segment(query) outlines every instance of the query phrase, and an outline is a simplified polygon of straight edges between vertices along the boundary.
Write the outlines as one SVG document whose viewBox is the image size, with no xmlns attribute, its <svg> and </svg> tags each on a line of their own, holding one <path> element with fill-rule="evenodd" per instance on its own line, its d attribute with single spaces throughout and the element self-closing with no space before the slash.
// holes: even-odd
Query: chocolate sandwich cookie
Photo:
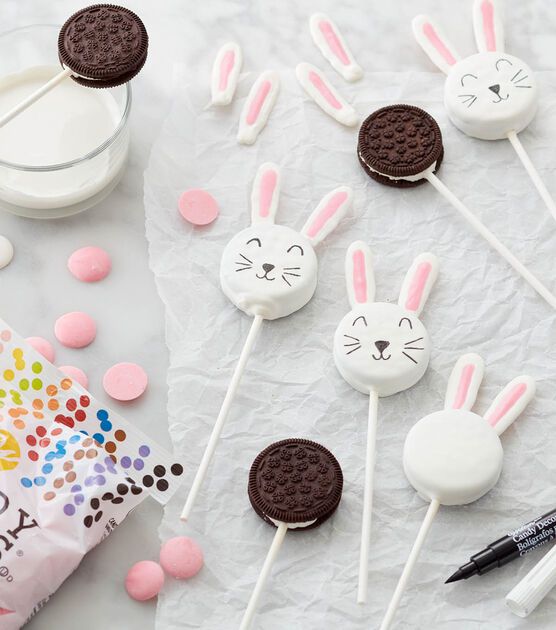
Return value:
<svg viewBox="0 0 556 630">
<path fill-rule="evenodd" d="M 443 148 L 441 131 L 435 119 L 422 109 L 409 105 L 392 105 L 380 109 L 371 114 L 363 123 L 360 129 L 358 141 L 358 157 L 362 167 L 371 178 L 385 185 L 404 188 L 417 186 L 425 182 L 426 178 L 418 176 L 434 166 L 434 173 L 439 167 L 443 158 Z"/>
<path fill-rule="evenodd" d="M 292 530 L 313 528 L 319 525 L 332 515 L 340 502 L 343 484 L 343 474 L 338 462 L 331 452 L 321 445 L 312 441 L 292 438 L 277 442 L 264 449 L 254 460 L 249 474 L 248 493 L 250 501 L 257 514 L 267 522 L 276 526 L 278 522 L 284 522 L 293 526 Z"/>
<path fill-rule="evenodd" d="M 76 82 L 87 87 L 104 88 L 114 87 L 130 80 L 141 70 L 147 58 L 148 42 L 148 34 L 140 18 L 129 9 L 109 4 L 99 4 L 82 9 L 71 16 L 61 28 L 58 41 L 58 52 L 61 63 L 75 73 L 72 77 Z"/>
</svg>

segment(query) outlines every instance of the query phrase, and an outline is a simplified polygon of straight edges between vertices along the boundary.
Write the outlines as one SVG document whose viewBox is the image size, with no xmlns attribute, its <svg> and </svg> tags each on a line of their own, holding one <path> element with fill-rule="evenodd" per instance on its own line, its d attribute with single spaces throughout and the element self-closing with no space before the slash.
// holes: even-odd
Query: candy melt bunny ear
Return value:
<svg viewBox="0 0 556 630">
<path fill-rule="evenodd" d="M 228 105 L 232 100 L 237 86 L 242 64 L 242 52 L 240 46 L 234 42 L 229 42 L 220 48 L 216 57 L 213 67 L 211 84 L 212 102 L 213 105 L 222 106 Z"/>
<path fill-rule="evenodd" d="M 372 256 L 371 251 L 367 244 L 361 241 L 356 241 L 350 245 L 347 251 L 345 263 L 346 282 L 349 301 L 352 308 L 358 305 L 370 303 L 374 301 L 375 293 L 375 284 L 372 263 Z"/>
<path fill-rule="evenodd" d="M 252 224 L 269 223 L 274 223 L 277 208 L 279 199 L 280 183 L 280 172 L 278 166 L 272 163 L 263 163 L 258 170 L 253 185 L 251 200 L 251 212 Z"/>
<path fill-rule="evenodd" d="M 496 398 L 483 417 L 495 430 L 498 435 L 501 435 L 517 418 L 524 410 L 527 405 L 532 399 L 536 390 L 536 385 L 534 380 L 528 376 L 524 375 L 516 378 L 509 383 Z"/>
<path fill-rule="evenodd" d="M 470 353 L 459 358 L 452 371 L 448 384 L 445 401 L 445 410 L 454 409 L 471 410 L 475 402 L 484 374 L 484 361 L 478 354 Z"/>
<path fill-rule="evenodd" d="M 415 259 L 404 280 L 400 294 L 398 303 L 401 308 L 407 311 L 413 312 L 418 316 L 421 312 L 429 296 L 431 290 L 438 275 L 438 260 L 435 255 L 428 253 L 423 253 Z"/>
<path fill-rule="evenodd" d="M 308 238 L 314 246 L 326 238 L 336 227 L 351 205 L 353 193 L 350 187 L 342 186 L 328 193 L 321 201 L 317 207 L 313 212 L 302 229 L 302 234 Z"/>
<path fill-rule="evenodd" d="M 416 39 L 419 44 L 432 61 L 439 69 L 447 74 L 452 66 L 456 64 L 460 57 L 438 26 L 426 15 L 418 15 L 413 19 L 412 24 L 413 32 Z"/>
<path fill-rule="evenodd" d="M 502 20 L 502 8 L 499 0 L 475 0 L 473 11 L 473 22 L 476 42 L 479 52 L 489 52 L 493 51 L 504 52 L 504 34 Z"/>
</svg>

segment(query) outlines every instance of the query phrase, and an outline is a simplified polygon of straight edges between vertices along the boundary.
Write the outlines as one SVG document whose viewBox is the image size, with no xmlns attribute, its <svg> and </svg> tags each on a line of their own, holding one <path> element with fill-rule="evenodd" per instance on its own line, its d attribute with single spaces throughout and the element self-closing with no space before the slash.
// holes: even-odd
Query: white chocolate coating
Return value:
<svg viewBox="0 0 556 630">
<path fill-rule="evenodd" d="M 495 52 L 482 52 L 463 59 L 451 67 L 446 81 L 444 99 L 448 114 L 453 124 L 467 135 L 480 139 L 493 140 L 506 138 L 510 130 L 518 133 L 530 124 L 536 112 L 538 100 L 538 91 L 536 79 L 530 67 L 521 60 L 505 53 Z"/>
<path fill-rule="evenodd" d="M 13 258 L 14 254 L 14 249 L 12 243 L 4 236 L 0 234 L 0 270 L 10 264 Z"/>
<path fill-rule="evenodd" d="M 303 307 L 311 298 L 316 288 L 318 267 L 317 258 L 312 245 L 306 237 L 288 227 L 267 223 L 258 223 L 236 234 L 227 245 L 222 255 L 220 273 L 221 284 L 223 292 L 239 309 L 252 316 L 259 315 L 265 319 L 272 320 L 289 315 Z"/>
<path fill-rule="evenodd" d="M 342 319 L 335 333 L 333 346 L 335 363 L 341 375 L 352 387 L 368 395 L 371 389 L 375 389 L 381 397 L 389 396 L 409 388 L 418 382 L 424 374 L 428 366 L 431 352 L 431 340 L 425 328 L 416 315 L 403 309 L 395 303 L 370 303 L 357 306 Z M 382 351 L 384 344 L 388 344 Z"/>
<path fill-rule="evenodd" d="M 415 489 L 424 500 L 429 501 L 436 498 L 442 505 L 463 505 L 477 500 L 489 491 L 496 483 L 501 473 L 503 461 L 503 452 L 501 442 L 494 428 L 484 419 L 471 411 L 449 409 L 431 414 L 423 418 L 412 427 L 405 441 L 403 461 L 406 476 Z"/>
</svg>

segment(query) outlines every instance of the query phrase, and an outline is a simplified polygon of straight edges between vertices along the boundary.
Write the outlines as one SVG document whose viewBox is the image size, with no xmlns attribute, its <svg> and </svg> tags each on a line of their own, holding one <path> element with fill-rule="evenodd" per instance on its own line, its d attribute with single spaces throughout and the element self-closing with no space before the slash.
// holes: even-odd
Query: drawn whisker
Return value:
<svg viewBox="0 0 556 630">
<path fill-rule="evenodd" d="M 415 359 L 405 352 L 402 352 L 402 354 L 403 354 L 408 358 L 414 363 L 416 364 L 418 363 Z"/>
<path fill-rule="evenodd" d="M 350 347 L 358 345 L 361 345 L 360 342 L 354 342 L 350 343 L 346 343 L 345 342 L 344 347 Z"/>
<path fill-rule="evenodd" d="M 253 264 L 253 261 L 246 257 L 244 254 L 240 253 L 239 255 L 246 261 L 251 264 Z"/>
<path fill-rule="evenodd" d="M 285 275 L 297 277 L 301 277 L 301 275 L 299 274 L 294 273 L 285 271 L 284 274 Z"/>
<path fill-rule="evenodd" d="M 283 268 L 286 272 L 287 270 L 291 271 L 296 270 L 300 270 L 300 267 L 285 267 Z"/>
<path fill-rule="evenodd" d="M 406 346 L 410 344 L 416 343 L 423 340 L 423 337 L 421 337 L 407 342 L 403 345 L 407 345 Z"/>
<path fill-rule="evenodd" d="M 462 98 L 466 100 L 474 98 L 476 96 L 473 94 L 461 94 L 457 96 L 460 98 Z"/>
<path fill-rule="evenodd" d="M 477 97 L 475 97 L 470 101 L 469 102 L 467 106 L 468 108 L 472 106 L 477 99 Z"/>
<path fill-rule="evenodd" d="M 512 82 L 517 78 L 522 71 L 522 69 L 519 69 L 511 79 Z"/>
<path fill-rule="evenodd" d="M 360 342 L 360 339 L 346 334 L 342 335 L 347 338 L 351 339 L 355 341 Z"/>
<path fill-rule="evenodd" d="M 526 85 L 528 86 L 523 85 L 515 85 L 516 88 L 524 88 L 529 89 L 533 87 L 529 85 Z"/>
<path fill-rule="evenodd" d="M 248 266 L 252 266 L 251 264 L 243 261 L 236 261 L 235 264 L 238 265 Z"/>
<path fill-rule="evenodd" d="M 287 285 L 291 287 L 292 286 L 291 284 L 283 274 L 282 277 L 282 278 Z"/>
<path fill-rule="evenodd" d="M 354 348 L 346 353 L 346 356 L 360 349 L 361 349 L 361 345 L 358 345 L 358 346 Z"/>
<path fill-rule="evenodd" d="M 528 78 L 528 75 L 526 75 L 522 77 L 513 83 L 517 84 Z"/>
<path fill-rule="evenodd" d="M 252 269 L 252 266 L 246 266 L 248 267 L 244 267 L 236 269 L 235 271 L 238 272 L 246 270 Z"/>
<path fill-rule="evenodd" d="M 404 350 L 424 350 L 424 348 L 411 346 L 406 346 L 405 345 Z"/>
</svg>

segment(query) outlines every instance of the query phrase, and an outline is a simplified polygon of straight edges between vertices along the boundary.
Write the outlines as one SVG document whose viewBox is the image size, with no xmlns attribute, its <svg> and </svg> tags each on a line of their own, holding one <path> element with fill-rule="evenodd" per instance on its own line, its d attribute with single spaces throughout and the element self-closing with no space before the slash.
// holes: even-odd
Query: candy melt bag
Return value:
<svg viewBox="0 0 556 630">
<path fill-rule="evenodd" d="M 0 319 L 0 629 L 9 630 L 19 628 L 46 603 L 49 597 L 75 569 L 85 554 L 105 537 L 149 494 L 164 503 L 178 486 L 184 468 L 178 463 L 172 462 L 170 455 L 118 415 L 99 403 L 77 383 L 65 376 L 45 360 Z"/>
</svg>

